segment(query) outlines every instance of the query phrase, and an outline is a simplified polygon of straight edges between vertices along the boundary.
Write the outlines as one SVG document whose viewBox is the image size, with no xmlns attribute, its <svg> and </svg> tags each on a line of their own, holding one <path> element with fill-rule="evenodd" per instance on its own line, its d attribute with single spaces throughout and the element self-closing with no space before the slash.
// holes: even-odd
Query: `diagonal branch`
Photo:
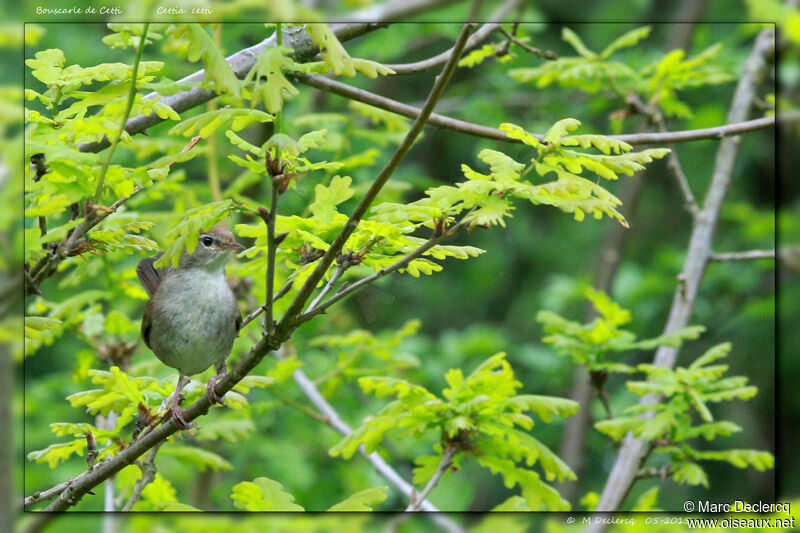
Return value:
<svg viewBox="0 0 800 533">
<path fill-rule="evenodd" d="M 44 510 L 52 513 L 63 511 L 77 504 L 84 495 L 128 465 L 133 464 L 137 458 L 180 430 L 170 417 L 165 423 L 138 439 L 111 459 L 101 463 L 93 469 L 75 477 L 60 492 L 58 498 Z M 288 335 L 284 337 L 261 338 L 241 361 L 228 373 L 218 381 L 214 390 L 220 398 L 252 371 L 268 352 L 275 350 L 287 339 Z M 207 413 L 212 405 L 207 393 L 185 410 L 184 417 L 188 423 Z M 42 493 L 54 491 L 50 489 Z"/>
<path fill-rule="evenodd" d="M 301 369 L 296 369 L 293 374 L 294 381 L 314 405 L 326 418 L 329 425 L 345 437 L 349 436 L 354 430 L 343 420 L 335 409 L 322 395 L 314 384 Z M 415 491 L 414 487 L 407 481 L 387 462 L 382 458 L 378 452 L 374 452 L 367 454 L 362 445 L 358 451 L 369 461 L 378 472 L 408 498 L 413 498 Z M 416 497 L 417 506 L 426 512 L 437 513 L 431 515 L 431 519 L 442 527 L 449 533 L 463 533 L 462 528 L 445 516 L 438 513 L 438 509 L 424 497 Z"/>
<path fill-rule="evenodd" d="M 346 223 L 297 294 L 284 315 L 279 328 L 287 328 L 291 326 L 316 287 L 368 209 L 380 191 L 408 152 L 427 121 L 455 69 L 458 58 L 474 25 L 466 23 L 458 37 L 450 59 L 436 80 L 423 108 L 404 139 L 360 201 Z"/>
<path fill-rule="evenodd" d="M 508 13 L 521 6 L 521 0 L 509 0 L 502 5 L 492 14 L 484 25 L 473 33 L 469 38 L 462 53 L 471 49 L 488 37 L 492 33 L 502 27 L 499 21 L 504 20 Z M 384 65 L 393 70 L 396 75 L 405 75 L 418 73 L 433 68 L 444 65 L 453 52 L 452 48 L 427 59 L 411 63 L 399 64 L 390 64 Z"/>
<path fill-rule="evenodd" d="M 703 206 L 694 224 L 682 272 L 679 277 L 669 317 L 664 329 L 665 335 L 688 325 L 706 266 L 710 257 L 713 238 L 722 205 L 731 183 L 740 137 L 733 137 L 724 140 L 719 146 L 712 178 Z M 614 511 L 619 508 L 635 481 L 636 475 L 647 454 L 649 442 L 627 434 L 595 510 L 602 512 Z M 751 53 L 744 66 L 744 70 L 736 89 L 728 118 L 731 123 L 743 121 L 749 113 L 755 96 L 756 86 L 766 62 L 766 58 L 774 49 L 775 35 L 773 29 L 765 29 L 758 35 Z M 654 365 L 673 368 L 679 348 L 663 346 L 655 352 Z M 587 533 L 600 533 L 608 527 L 599 521 L 587 527 Z M 640 403 L 654 404 L 660 401 L 655 396 L 645 396 Z"/>
<path fill-rule="evenodd" d="M 424 501 L 428 495 L 438 483 L 442 476 L 452 464 L 452 459 L 456 452 L 456 448 L 448 446 L 444 451 L 442 455 L 442 458 L 434 474 L 422 491 L 417 495 L 412 495 L 410 505 L 406 508 L 406 512 L 417 511 L 420 507 L 420 503 Z"/>
<path fill-rule="evenodd" d="M 298 323 L 304 322 L 323 312 L 329 307 L 370 283 L 371 283 L 393 272 L 406 267 L 414 260 L 421 256 L 429 250 L 465 227 L 468 224 L 466 215 L 460 222 L 445 232 L 440 234 L 434 234 L 430 239 L 401 259 L 386 267 L 341 289 L 329 299 L 320 304 L 309 306 L 309 309 L 302 315 L 298 318 Z"/>
</svg>

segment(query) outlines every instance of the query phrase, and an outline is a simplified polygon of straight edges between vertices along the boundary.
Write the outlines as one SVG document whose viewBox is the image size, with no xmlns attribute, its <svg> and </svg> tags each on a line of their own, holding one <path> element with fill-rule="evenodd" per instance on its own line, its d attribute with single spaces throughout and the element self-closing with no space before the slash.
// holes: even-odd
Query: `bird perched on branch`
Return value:
<svg viewBox="0 0 800 533">
<path fill-rule="evenodd" d="M 203 372 L 213 364 L 218 373 L 208 381 L 207 393 L 212 403 L 223 403 L 214 390 L 217 379 L 226 372 L 226 361 L 242 321 L 234 295 L 226 279 L 225 266 L 234 251 L 243 250 L 243 246 L 235 241 L 232 233 L 224 227 L 215 226 L 199 235 L 197 246 L 193 253 L 182 255 L 178 267 L 155 268 L 154 264 L 164 253 L 141 260 L 137 267 L 137 276 L 150 297 L 144 311 L 141 332 L 144 342 L 163 363 L 179 371 L 179 378 L 170 409 L 172 417 L 180 428 L 190 427 L 183 417 L 184 410 L 179 406 L 180 392 L 189 380 L 188 376 Z"/>
</svg>

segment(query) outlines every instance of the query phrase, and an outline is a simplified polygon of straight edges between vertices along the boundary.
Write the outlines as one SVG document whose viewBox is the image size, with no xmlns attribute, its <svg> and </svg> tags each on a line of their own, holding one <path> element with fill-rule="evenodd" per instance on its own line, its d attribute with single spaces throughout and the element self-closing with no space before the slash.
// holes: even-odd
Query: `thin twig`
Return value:
<svg viewBox="0 0 800 533">
<path fill-rule="evenodd" d="M 332 288 L 341 276 L 346 270 L 348 266 L 340 264 L 334 271 L 329 280 L 317 296 L 309 305 L 305 312 L 308 313 L 315 309 L 318 305 Z"/>
<path fill-rule="evenodd" d="M 521 0 L 510 0 L 501 5 L 488 19 L 486 23 L 472 34 L 469 38 L 462 53 L 471 49 L 484 40 L 493 32 L 500 28 L 500 21 L 504 20 L 506 16 L 520 5 Z M 411 63 L 399 64 L 388 64 L 384 66 L 392 69 L 395 75 L 407 75 L 422 72 L 445 64 L 452 53 L 452 48 L 427 59 Z"/>
<path fill-rule="evenodd" d="M 271 188 L 270 212 L 266 213 L 260 211 L 267 227 L 267 257 L 266 280 L 265 315 L 264 325 L 262 329 L 264 335 L 270 335 L 274 328 L 273 317 L 273 298 L 276 264 L 276 251 L 277 245 L 275 237 L 275 229 L 279 191 L 279 185 L 272 176 L 270 180 Z"/>
<path fill-rule="evenodd" d="M 709 260 L 714 261 L 749 260 L 766 259 L 776 259 L 776 250 L 748 250 L 750 251 L 722 253 L 711 253 Z"/>
<path fill-rule="evenodd" d="M 373 282 L 393 272 L 403 268 L 432 248 L 448 238 L 468 225 L 468 216 L 474 209 L 466 214 L 459 223 L 448 230 L 440 234 L 435 234 L 427 241 L 401 259 L 390 265 L 370 275 L 355 282 L 340 290 L 326 301 L 311 308 L 298 318 L 298 323 L 304 322 L 325 311 L 328 307 L 341 300 L 368 284 Z"/>
<path fill-rule="evenodd" d="M 42 501 L 48 500 L 60 494 L 79 476 L 77 476 L 58 484 L 46 490 L 36 492 L 31 495 L 24 498 L 24 507 L 26 508 Z"/>
<path fill-rule="evenodd" d="M 406 512 L 411 512 L 419 510 L 419 502 L 425 500 L 429 494 L 438 483 L 442 476 L 452 464 L 452 459 L 456 452 L 455 448 L 451 446 L 447 446 L 444 450 L 441 460 L 435 472 L 423 490 L 417 496 L 412 496 L 410 505 L 406 508 Z"/>
<path fill-rule="evenodd" d="M 698 216 L 700 209 L 697 201 L 692 191 L 679 159 L 674 145 L 669 145 L 670 151 L 667 157 L 667 165 L 675 179 L 684 198 L 684 206 L 694 219 Z M 654 105 L 647 105 L 634 93 L 630 93 L 626 98 L 627 102 L 632 105 L 635 110 L 649 118 L 652 123 L 655 124 L 659 132 L 663 133 L 667 133 L 668 129 L 663 115 L 659 108 Z"/>
<path fill-rule="evenodd" d="M 131 80 L 131 85 L 122 119 L 115 137 L 111 143 L 105 160 L 99 174 L 95 191 L 91 201 L 98 202 L 103 192 L 105 177 L 110 164 L 111 159 L 121 139 L 131 112 L 135 99 L 137 91 L 137 82 L 139 66 L 143 49 L 146 44 L 146 37 L 149 27 L 149 23 L 145 23 L 142 32 L 132 69 Z"/>
<path fill-rule="evenodd" d="M 343 227 L 297 294 L 287 310 L 279 326 L 286 329 L 292 325 L 319 282 L 343 247 L 376 197 L 410 149 L 416 139 L 421 132 L 456 67 L 457 59 L 466 43 L 467 38 L 474 25 L 465 23 L 456 42 L 451 57 L 436 80 L 420 113 L 403 140 L 364 195 Z"/>
<path fill-rule="evenodd" d="M 501 26 L 499 30 L 507 39 L 527 51 L 534 54 L 543 59 L 552 60 L 558 59 L 558 55 L 550 50 L 543 50 L 529 45 L 516 37 Z"/>
<path fill-rule="evenodd" d="M 151 449 L 150 453 L 146 461 L 142 463 L 136 462 L 141 471 L 141 476 L 135 484 L 131 495 L 121 510 L 121 511 L 126 512 L 130 511 L 135 503 L 139 500 L 145 487 L 155 479 L 156 471 L 155 460 L 160 448 L 166 441 L 162 441 Z"/>
<path fill-rule="evenodd" d="M 421 112 L 392 156 L 372 183 L 341 230 L 300 289 L 284 315 L 280 325 L 285 328 L 295 324 L 295 320 L 302 310 L 306 302 L 350 236 L 381 190 L 410 149 L 419 135 L 442 94 L 456 67 L 457 59 L 461 52 L 474 25 L 465 23 L 453 49 L 453 53 L 437 78 Z"/>
<path fill-rule="evenodd" d="M 266 310 L 266 305 L 262 305 L 254 311 L 249 314 L 243 321 L 238 331 L 240 331 L 247 325 L 251 322 Z M 293 284 L 293 281 L 289 281 L 276 293 L 272 299 L 273 303 L 277 301 L 287 293 L 288 293 L 291 288 Z"/>
</svg>

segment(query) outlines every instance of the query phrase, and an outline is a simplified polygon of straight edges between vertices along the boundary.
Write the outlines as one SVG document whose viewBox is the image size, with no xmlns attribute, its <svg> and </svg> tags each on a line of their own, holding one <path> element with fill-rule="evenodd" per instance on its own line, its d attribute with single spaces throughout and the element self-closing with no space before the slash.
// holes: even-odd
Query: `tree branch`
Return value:
<svg viewBox="0 0 800 533">
<path fill-rule="evenodd" d="M 151 99 L 160 98 L 160 102 L 167 105 L 179 114 L 183 112 L 206 102 L 217 96 L 215 92 L 197 87 L 162 97 L 158 92 L 153 92 L 143 97 L 143 99 Z M 239 78 L 244 78 L 254 65 L 256 60 L 267 48 L 276 46 L 278 37 L 274 34 L 255 45 L 233 54 L 226 59 L 234 74 Z M 376 19 L 371 22 L 332 24 L 331 29 L 340 41 L 349 40 L 384 26 L 381 19 Z M 164 121 L 154 113 L 146 115 L 137 115 L 126 122 L 125 131 L 132 135 L 142 132 Z M 79 148 L 83 152 L 98 152 L 110 146 L 109 138 L 105 137 L 102 141 L 82 144 Z M 177 81 L 175 85 L 197 84 L 201 83 L 205 76 L 205 70 L 200 70 Z"/>
<path fill-rule="evenodd" d="M 456 448 L 449 446 L 445 448 L 445 449 L 440 462 L 433 476 L 423 490 L 417 495 L 412 495 L 410 505 L 406 508 L 406 512 L 418 511 L 419 507 L 419 503 L 425 500 L 429 494 L 438 483 L 444 473 L 445 473 L 452 463 L 452 457 L 456 454 Z"/>
<path fill-rule="evenodd" d="M 669 145 L 670 151 L 667 157 L 667 165 L 675 179 L 684 198 L 684 206 L 694 218 L 698 216 L 700 209 L 683 170 L 674 145 Z M 657 128 L 660 133 L 667 133 L 668 131 L 664 117 L 661 111 L 657 106 L 644 104 L 639 97 L 635 93 L 631 93 L 626 97 L 626 101 L 632 105 L 640 113 L 648 117 Z"/>
<path fill-rule="evenodd" d="M 268 238 L 267 243 L 266 293 L 264 308 L 265 310 L 265 317 L 264 324 L 262 331 L 265 336 L 271 334 L 274 328 L 273 317 L 273 298 L 276 264 L 276 257 L 277 245 L 275 235 L 275 228 L 279 195 L 279 184 L 272 175 L 270 180 L 271 188 L 271 199 L 269 212 L 265 212 L 259 207 L 259 211 L 267 227 Z M 269 156 L 267 156 L 267 161 L 270 161 Z"/>
<path fill-rule="evenodd" d="M 703 129 L 668 132 L 643 133 L 616 135 L 607 136 L 633 145 L 650 144 L 665 144 L 710 139 L 719 139 L 755 130 L 775 127 L 775 117 L 764 117 L 762 118 Z M 417 118 L 421 112 L 419 108 L 384 97 L 322 76 L 302 73 L 292 73 L 291 77 L 304 84 L 413 119 Z M 518 144 L 523 141 L 510 138 L 501 130 L 456 119 L 432 112 L 428 120 L 429 125 L 478 137 Z M 791 112 L 779 117 L 781 123 L 795 122 L 800 120 L 800 112 Z M 544 139 L 544 135 L 534 134 L 540 141 Z"/>
<path fill-rule="evenodd" d="M 722 204 L 729 188 L 741 137 L 733 137 L 724 140 L 719 146 L 712 178 L 702 209 L 695 221 L 684 264 L 675 293 L 669 317 L 664 329 L 666 335 L 688 325 L 706 266 L 710 256 L 712 242 Z M 632 486 L 646 453 L 648 442 L 628 434 L 620 450 L 596 508 L 600 512 L 610 512 L 618 509 Z M 736 88 L 728 119 L 732 123 L 743 121 L 748 115 L 755 97 L 756 86 L 768 55 L 774 50 L 775 35 L 773 29 L 765 29 L 758 35 L 751 53 L 744 66 L 743 73 Z M 673 368 L 679 348 L 662 346 L 655 352 L 654 365 Z M 597 522 L 587 528 L 588 533 L 604 532 L 608 525 Z M 653 404 L 659 401 L 655 396 L 647 395 L 639 403 Z"/>
<path fill-rule="evenodd" d="M 256 318 L 262 313 L 266 310 L 266 305 L 263 305 L 248 315 L 243 321 L 239 329 L 240 332 L 248 324 Z M 272 300 L 273 303 L 283 297 L 291 288 L 294 282 L 289 281 L 275 294 Z"/>
<path fill-rule="evenodd" d="M 492 14 L 484 25 L 473 33 L 469 38 L 461 54 L 471 49 L 488 37 L 492 33 L 502 26 L 498 21 L 502 21 L 512 11 L 520 6 L 522 0 L 509 0 L 502 5 Z M 445 64 L 453 51 L 452 48 L 427 59 L 411 63 L 399 64 L 387 64 L 386 66 L 394 71 L 395 75 L 407 75 L 422 72 Z"/>
<path fill-rule="evenodd" d="M 166 422 L 140 438 L 111 459 L 99 464 L 93 469 L 77 476 L 62 489 L 57 499 L 44 510 L 50 512 L 61 512 L 77 504 L 81 498 L 95 487 L 127 466 L 134 463 L 137 458 L 160 443 L 179 430 L 172 419 L 168 418 Z M 287 336 L 261 338 L 235 367 L 218 381 L 214 390 L 220 398 L 254 369 L 268 352 L 275 350 L 289 337 Z M 207 413 L 212 404 L 207 394 L 205 395 L 184 411 L 184 417 L 187 423 Z M 44 492 L 52 493 L 54 488 Z"/>
<path fill-rule="evenodd" d="M 767 259 L 776 259 L 776 254 L 775 250 L 748 250 L 750 251 L 723 253 L 711 253 L 709 260 L 714 261 L 748 260 Z"/>
<path fill-rule="evenodd" d="M 131 494 L 121 511 L 126 512 L 130 511 L 133 506 L 140 498 L 145 487 L 155 479 L 156 470 L 155 461 L 156 456 L 161 446 L 167 441 L 162 441 L 152 448 L 147 460 L 142 464 L 137 463 L 141 471 L 141 477 L 137 481 Z"/>
<path fill-rule="evenodd" d="M 307 313 L 316 308 L 318 305 L 332 288 L 347 268 L 347 266 L 339 264 L 334 271 L 330 279 L 317 296 L 309 305 L 305 313 Z"/>
<path fill-rule="evenodd" d="M 441 73 L 437 78 L 422 110 L 403 140 L 358 204 L 348 220 L 297 294 L 287 310 L 279 327 L 288 328 L 300 313 L 304 305 L 336 257 L 340 252 L 346 241 L 353 232 L 377 195 L 396 169 L 409 150 L 423 128 L 456 67 L 457 59 L 466 43 L 467 38 L 474 25 L 465 24 L 456 42 L 450 59 Z"/>
<path fill-rule="evenodd" d="M 511 33 L 500 26 L 499 30 L 508 40 L 527 51 L 541 58 L 549 60 L 554 60 L 558 58 L 557 54 L 549 50 L 544 50 L 531 46 L 517 38 Z"/>
<path fill-rule="evenodd" d="M 345 437 L 349 436 L 353 431 L 347 423 L 342 420 L 335 408 L 328 403 L 311 380 L 300 369 L 296 369 L 293 374 L 294 381 L 305 394 L 316 408 L 326 417 L 329 425 Z M 364 446 L 359 446 L 359 453 L 367 459 L 379 473 L 397 488 L 402 494 L 412 499 L 415 492 L 414 486 L 409 483 L 388 463 L 376 451 L 368 454 L 364 451 Z M 431 514 L 431 519 L 450 533 L 463 533 L 462 528 L 443 514 Z M 438 513 L 438 509 L 425 498 L 417 498 L 419 508 L 427 512 Z"/>
<path fill-rule="evenodd" d="M 305 313 L 297 319 L 299 324 L 309 320 L 315 316 L 324 312 L 327 308 L 367 285 L 395 271 L 402 269 L 429 250 L 465 227 L 467 224 L 465 215 L 460 222 L 447 231 L 441 234 L 435 234 L 426 242 L 413 251 L 396 262 L 370 275 L 355 282 L 340 290 L 325 302 L 321 304 L 315 301 L 316 305 L 309 306 Z"/>
</svg>

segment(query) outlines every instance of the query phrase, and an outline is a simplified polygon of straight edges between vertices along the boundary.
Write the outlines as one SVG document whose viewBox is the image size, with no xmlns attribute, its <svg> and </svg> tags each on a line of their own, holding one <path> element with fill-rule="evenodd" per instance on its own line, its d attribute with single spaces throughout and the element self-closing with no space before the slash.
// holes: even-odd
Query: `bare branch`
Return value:
<svg viewBox="0 0 800 533">
<path fill-rule="evenodd" d="M 456 452 L 455 448 L 451 446 L 447 446 L 442 454 L 442 458 L 433 476 L 423 490 L 417 495 L 412 495 L 410 505 L 406 508 L 406 512 L 418 511 L 419 507 L 419 504 L 426 499 L 428 495 L 438 483 L 442 476 L 452 464 L 452 459 Z"/>
<path fill-rule="evenodd" d="M 358 204 L 346 223 L 297 294 L 287 310 L 279 325 L 285 328 L 293 324 L 308 299 L 362 218 L 378 194 L 405 156 L 423 128 L 455 69 L 458 57 L 465 44 L 473 25 L 467 23 L 462 29 L 454 47 L 452 56 L 441 73 L 437 78 L 422 110 L 403 140 Z"/>
<path fill-rule="evenodd" d="M 23 505 L 26 508 L 42 501 L 48 500 L 58 495 L 66 489 L 76 478 L 72 478 L 64 482 L 58 484 L 46 490 L 33 493 L 31 496 L 25 497 Z"/>
<path fill-rule="evenodd" d="M 724 140 L 719 146 L 712 178 L 702 209 L 695 221 L 684 264 L 675 293 L 669 317 L 664 329 L 665 335 L 674 332 L 688 324 L 711 251 L 712 242 L 720 211 L 731 182 L 735 161 L 741 137 L 733 137 Z M 625 438 L 611 472 L 607 480 L 596 509 L 602 512 L 614 511 L 618 509 L 632 486 L 643 461 L 647 457 L 648 442 L 628 434 Z M 744 66 L 743 72 L 736 89 L 728 118 L 728 122 L 735 123 L 744 120 L 750 112 L 760 73 L 766 63 L 766 58 L 774 49 L 775 35 L 773 29 L 765 29 L 757 37 L 752 51 Z M 654 359 L 654 365 L 670 368 L 674 366 L 678 351 L 676 347 L 661 346 L 657 349 Z M 586 533 L 602 533 L 608 526 L 598 522 L 590 525 Z M 647 404 L 657 403 L 659 398 L 649 395 L 642 398 L 640 403 Z"/>
<path fill-rule="evenodd" d="M 617 135 L 608 135 L 608 137 L 626 142 L 633 145 L 650 144 L 662 144 L 711 139 L 717 140 L 730 136 L 775 126 L 775 117 L 765 117 L 711 128 L 670 132 L 641 133 Z M 419 108 L 394 100 L 321 76 L 302 73 L 292 73 L 292 77 L 301 83 L 410 118 L 417 118 L 420 112 Z M 478 137 L 511 143 L 521 143 L 521 141 L 510 138 L 501 130 L 468 122 L 432 112 L 428 120 L 429 125 Z M 792 112 L 780 117 L 781 123 L 795 122 L 800 120 L 800 112 Z M 544 139 L 543 135 L 537 134 L 533 136 L 540 140 Z"/>
<path fill-rule="evenodd" d="M 485 24 L 471 35 L 466 44 L 462 53 L 471 49 L 481 42 L 493 32 L 501 27 L 498 21 L 502 21 L 509 13 L 520 6 L 521 0 L 509 0 L 499 7 L 489 18 Z M 413 63 L 399 64 L 389 64 L 385 65 L 393 70 L 396 75 L 406 75 L 418 73 L 445 64 L 454 49 L 450 49 L 430 58 Z"/>
<path fill-rule="evenodd" d="M 714 261 L 749 260 L 766 259 L 776 259 L 776 254 L 775 250 L 748 250 L 750 251 L 723 253 L 711 253 L 709 260 Z"/>
<path fill-rule="evenodd" d="M 389 111 L 408 118 L 416 119 L 420 114 L 421 110 L 416 107 L 406 104 L 321 76 L 302 73 L 292 73 L 292 77 L 302 83 L 347 98 Z M 503 132 L 498 129 L 479 125 L 456 119 L 432 112 L 427 122 L 430 125 L 471 135 L 506 142 L 517 143 L 522 141 L 512 140 Z"/>
</svg>

